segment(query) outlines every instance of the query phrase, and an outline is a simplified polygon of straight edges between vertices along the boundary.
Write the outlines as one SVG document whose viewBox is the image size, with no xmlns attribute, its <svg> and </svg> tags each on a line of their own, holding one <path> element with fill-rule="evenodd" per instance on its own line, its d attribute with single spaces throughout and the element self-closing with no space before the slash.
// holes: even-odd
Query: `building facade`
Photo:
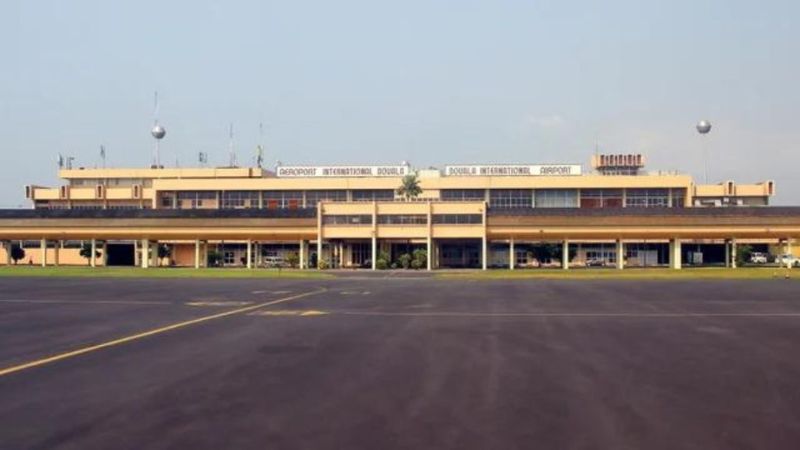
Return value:
<svg viewBox="0 0 800 450">
<path fill-rule="evenodd" d="M 710 263 L 735 264 L 737 243 L 778 254 L 792 251 L 792 241 L 800 235 L 800 213 L 797 209 L 768 207 L 776 185 L 771 181 L 743 185 L 730 181 L 709 185 L 696 184 L 689 176 L 672 172 L 645 172 L 643 155 L 595 155 L 588 170 L 579 164 L 452 165 L 439 169 L 412 170 L 406 163 L 395 166 L 278 166 L 275 171 L 252 168 L 65 169 L 58 174 L 65 182 L 59 187 L 26 186 L 26 194 L 34 209 L 0 211 L 0 232 L 7 263 L 14 244 L 25 249 L 27 264 L 162 265 L 200 267 L 210 265 L 260 267 L 293 262 L 302 267 L 367 268 L 403 266 L 411 254 L 423 259 L 422 269 L 451 268 L 612 266 L 616 267 Z M 414 173 L 422 193 L 407 199 L 398 192 L 404 176 Z M 90 245 L 97 257 L 75 255 Z"/>
</svg>

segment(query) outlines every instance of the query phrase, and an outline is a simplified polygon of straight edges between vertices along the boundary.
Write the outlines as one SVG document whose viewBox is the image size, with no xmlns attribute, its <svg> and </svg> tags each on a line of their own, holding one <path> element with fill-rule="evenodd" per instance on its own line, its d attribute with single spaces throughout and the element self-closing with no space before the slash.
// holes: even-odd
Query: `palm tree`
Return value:
<svg viewBox="0 0 800 450">
<path fill-rule="evenodd" d="M 401 185 L 397 190 L 397 194 L 408 200 L 418 197 L 422 193 L 422 189 L 419 184 L 420 183 L 416 171 L 415 173 L 409 174 L 403 177 Z"/>
</svg>

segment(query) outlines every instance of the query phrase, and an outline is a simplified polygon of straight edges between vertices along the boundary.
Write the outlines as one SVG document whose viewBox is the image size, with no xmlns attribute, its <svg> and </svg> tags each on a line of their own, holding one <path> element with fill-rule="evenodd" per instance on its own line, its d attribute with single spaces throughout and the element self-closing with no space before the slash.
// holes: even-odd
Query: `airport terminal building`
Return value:
<svg viewBox="0 0 800 450">
<path fill-rule="evenodd" d="M 416 268 L 512 268 L 604 266 L 620 268 L 634 266 L 735 265 L 742 245 L 774 256 L 798 251 L 792 242 L 800 236 L 800 208 L 768 206 L 776 188 L 771 180 L 746 185 L 727 180 L 717 184 L 697 184 L 685 173 L 646 171 L 643 155 L 594 155 L 588 168 L 580 164 L 527 164 L 459 165 L 415 170 L 406 163 L 394 166 L 279 166 L 273 171 L 254 167 L 106 169 L 88 168 L 61 169 L 58 176 L 65 181 L 60 187 L 25 186 L 32 209 L 0 210 L 0 264 L 13 264 L 13 247 L 23 248 L 25 255 L 17 264 L 51 265 L 224 266 L 267 267 L 290 261 L 300 268 L 353 268 L 374 269 L 408 265 L 408 254 L 417 256 Z M 398 190 L 409 174 L 416 174 L 420 193 L 405 197 Z M 81 257 L 81 249 L 90 245 L 96 251 Z"/>
</svg>

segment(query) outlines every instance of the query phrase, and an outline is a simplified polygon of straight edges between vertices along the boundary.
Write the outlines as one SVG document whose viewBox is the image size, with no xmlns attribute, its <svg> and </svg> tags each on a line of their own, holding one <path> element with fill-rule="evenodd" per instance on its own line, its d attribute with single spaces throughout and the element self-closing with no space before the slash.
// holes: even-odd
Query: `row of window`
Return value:
<svg viewBox="0 0 800 450">
<path fill-rule="evenodd" d="M 433 224 L 461 224 L 468 225 L 481 224 L 483 218 L 481 214 L 432 214 L 432 220 Z M 377 215 L 378 224 L 385 225 L 423 225 L 427 224 L 427 215 Z M 327 215 L 323 217 L 323 224 L 328 225 L 372 225 L 372 215 Z"/>
<path fill-rule="evenodd" d="M 578 208 L 651 207 L 684 207 L 684 189 L 665 189 L 556 189 L 489 189 L 489 206 L 495 208 Z M 160 208 L 189 208 L 218 207 L 222 209 L 255 208 L 290 208 L 313 207 L 320 202 L 339 202 L 348 201 L 348 190 L 310 190 L 304 191 L 182 191 L 176 193 L 162 192 L 160 202 Z M 440 191 L 440 198 L 444 201 L 485 201 L 486 191 L 482 189 L 445 189 Z M 394 201 L 394 190 L 380 189 L 378 190 L 352 190 L 350 201 Z"/>
</svg>

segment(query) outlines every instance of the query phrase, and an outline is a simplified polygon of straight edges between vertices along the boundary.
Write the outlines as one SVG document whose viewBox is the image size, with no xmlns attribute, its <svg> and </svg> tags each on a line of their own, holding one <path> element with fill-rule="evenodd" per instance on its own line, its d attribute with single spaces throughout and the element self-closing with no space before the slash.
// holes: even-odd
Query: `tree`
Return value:
<svg viewBox="0 0 800 450">
<path fill-rule="evenodd" d="M 13 260 L 15 265 L 17 264 L 19 260 L 21 260 L 25 258 L 25 252 L 23 248 L 17 244 L 15 244 L 11 246 L 10 252 L 10 256 L 12 260 Z"/>
<path fill-rule="evenodd" d="M 411 266 L 412 257 L 409 253 L 403 253 L 398 259 L 399 264 L 400 264 L 403 269 L 407 269 Z"/>
<path fill-rule="evenodd" d="M 413 258 L 411 262 L 411 267 L 415 269 L 420 269 L 423 267 L 427 267 L 427 251 L 423 249 L 419 248 L 414 250 L 412 254 Z"/>
<path fill-rule="evenodd" d="M 404 176 L 402 180 L 401 185 L 397 190 L 397 194 L 403 197 L 404 199 L 409 200 L 416 198 L 422 193 L 422 189 L 420 186 L 418 176 L 416 172 L 415 173 Z"/>
<path fill-rule="evenodd" d="M 92 248 L 91 243 L 84 243 L 81 247 L 79 254 L 83 258 L 87 259 L 87 265 L 91 265 L 92 252 Z M 94 256 L 96 259 L 102 255 L 96 248 Z"/>
<path fill-rule="evenodd" d="M 287 255 L 285 259 L 288 264 L 289 264 L 291 268 L 296 268 L 299 264 L 300 259 L 298 253 L 292 252 Z"/>
</svg>

